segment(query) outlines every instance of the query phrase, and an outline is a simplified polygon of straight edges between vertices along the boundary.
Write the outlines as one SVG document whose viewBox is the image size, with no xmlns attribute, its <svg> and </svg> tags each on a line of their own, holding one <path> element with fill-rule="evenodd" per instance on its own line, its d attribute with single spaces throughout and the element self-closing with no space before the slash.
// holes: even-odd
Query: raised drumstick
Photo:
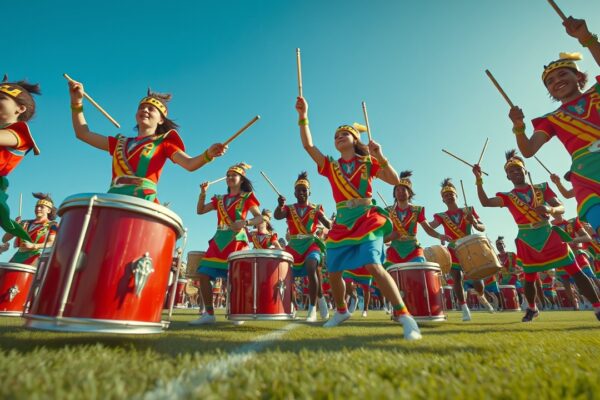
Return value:
<svg viewBox="0 0 600 400">
<path fill-rule="evenodd" d="M 552 173 L 541 161 L 537 156 L 534 156 L 534 157 L 543 168 L 551 175 L 552 175 Z"/>
<path fill-rule="evenodd" d="M 443 152 L 458 160 L 471 167 L 472 168 L 475 166 L 459 157 L 448 151 L 444 149 L 442 149 Z M 485 172 L 483 171 L 481 172 L 487 176 L 490 176 Z"/>
<path fill-rule="evenodd" d="M 537 207 L 537 202 L 535 188 L 532 181 L 531 174 L 530 172 L 527 172 L 528 177 L 530 186 L 531 186 L 532 192 L 532 204 L 534 208 Z"/>
<path fill-rule="evenodd" d="M 511 108 L 515 107 L 514 106 L 512 102 L 502 88 L 498 83 L 490 71 L 486 69 L 485 71 L 487 75 L 500 93 L 504 98 Z"/>
<path fill-rule="evenodd" d="M 389 208 L 389 206 L 385 200 L 384 198 L 378 190 L 377 192 L 378 196 L 379 196 L 386 208 Z"/>
<path fill-rule="evenodd" d="M 299 97 L 303 97 L 302 73 L 301 59 L 301 55 L 300 48 L 297 48 L 296 50 L 297 68 L 298 88 L 299 93 Z"/>
<path fill-rule="evenodd" d="M 215 180 L 208 182 L 208 185 L 212 185 L 222 181 L 226 179 L 226 177 L 222 177 L 220 178 L 219 178 Z"/>
<path fill-rule="evenodd" d="M 20 193 L 19 198 L 19 211 L 18 216 L 21 217 L 22 215 L 22 211 L 23 197 L 22 193 Z"/>
<path fill-rule="evenodd" d="M 260 117 L 259 115 L 257 115 L 249 122 L 243 127 L 223 143 L 224 145 L 228 145 L 230 143 L 240 135 L 252 125 L 261 118 Z"/>
<path fill-rule="evenodd" d="M 369 122 L 367 109 L 366 102 L 363 101 L 362 103 L 362 107 L 366 125 L 369 142 L 371 142 L 372 138 L 371 135 L 370 126 Z"/>
<path fill-rule="evenodd" d="M 567 18 L 567 16 L 566 16 L 555 2 L 554 0 L 548 0 L 548 2 L 560 17 L 564 22 Z"/>
<path fill-rule="evenodd" d="M 462 178 L 460 181 L 461 187 L 462 192 L 465 206 L 465 210 L 466 209 L 468 208 L 464 186 Z"/>
<path fill-rule="evenodd" d="M 489 137 L 488 139 L 487 137 L 483 148 L 478 161 L 477 163 L 479 166 L 481 162 L 487 147 L 489 141 Z"/>
<path fill-rule="evenodd" d="M 95 107 L 108 119 L 118 128 L 120 128 L 121 127 L 119 123 L 111 116 L 94 100 L 84 91 L 83 96 Z M 74 81 L 68 74 L 64 73 L 63 76 L 69 81 Z"/>
<path fill-rule="evenodd" d="M 272 182 L 268 177 L 263 171 L 260 171 L 260 173 L 265 179 L 278 196 L 282 196 L 281 194 L 277 189 Z"/>
</svg>

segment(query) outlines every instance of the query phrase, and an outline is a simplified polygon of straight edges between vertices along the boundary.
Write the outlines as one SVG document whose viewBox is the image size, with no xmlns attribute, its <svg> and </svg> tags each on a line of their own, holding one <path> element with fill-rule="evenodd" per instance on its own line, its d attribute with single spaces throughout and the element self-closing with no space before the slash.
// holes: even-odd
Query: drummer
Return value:
<svg viewBox="0 0 600 400">
<path fill-rule="evenodd" d="M 576 263 L 574 254 L 565 242 L 572 240 L 569 236 L 558 228 L 552 228 L 548 220 L 550 215 L 564 213 L 564 207 L 546 182 L 532 186 L 526 183 L 525 176 L 526 172 L 524 160 L 517 155 L 515 150 L 506 151 L 506 161 L 504 168 L 508 179 L 513 183 L 514 187 L 510 192 L 498 192 L 495 197 L 489 198 L 484 190 L 481 169 L 477 164 L 473 169 L 480 201 L 484 207 L 507 207 L 520 229 L 516 240 L 518 263 L 523 269 L 525 274 L 525 295 L 528 305 L 523 322 L 529 322 L 540 314 L 535 302 L 536 292 L 535 283 L 538 278 L 538 272 L 562 267 L 573 278 L 581 292 L 592 303 L 596 317 L 600 321 L 600 301 L 589 278 L 585 275 Z"/>
<path fill-rule="evenodd" d="M 7 203 L 8 196 L 7 191 L 9 184 L 7 177 L 28 153 L 33 150 L 35 156 L 40 153 L 30 132 L 27 122 L 34 116 L 36 109 L 36 104 L 32 94 L 40 95 L 40 88 L 38 84 L 32 84 L 25 81 L 9 82 L 6 74 L 0 85 L 0 226 L 5 232 L 24 240 L 31 241 L 30 237 L 20 224 L 10 218 L 10 209 Z"/>
<path fill-rule="evenodd" d="M 254 195 L 251 181 L 247 178 L 246 173 L 250 166 L 244 163 L 239 163 L 230 167 L 226 172 L 227 195 L 216 195 L 212 197 L 209 203 L 205 203 L 206 193 L 210 183 L 206 182 L 200 185 L 200 193 L 197 206 L 197 213 L 201 215 L 211 211 L 217 211 L 217 231 L 209 243 L 208 250 L 202 259 L 198 268 L 201 295 L 205 305 L 205 313 L 195 320 L 188 323 L 191 325 L 201 325 L 212 324 L 216 322 L 214 310 L 211 281 L 220 278 L 226 279 L 228 272 L 228 256 L 235 251 L 245 250 L 249 248 L 249 243 L 246 228 L 250 225 L 257 226 L 264 221 L 259 208 L 260 204 Z M 254 218 L 246 220 L 249 212 Z"/>
<path fill-rule="evenodd" d="M 324 320 L 329 317 L 327 303 L 322 290 L 322 281 L 318 270 L 323 261 L 323 256 L 325 249 L 324 242 L 316 235 L 320 225 L 327 229 L 331 229 L 331 223 L 324 213 L 323 206 L 309 202 L 310 190 L 310 183 L 307 172 L 303 171 L 299 175 L 294 184 L 294 192 L 297 202 L 291 205 L 285 205 L 286 198 L 280 195 L 278 199 L 278 205 L 274 212 L 275 219 L 286 219 L 289 235 L 289 242 L 285 250 L 294 256 L 293 272 L 295 277 L 308 277 L 309 303 L 307 317 L 307 322 L 317 322 L 316 307 L 318 301 L 320 315 Z"/>
<path fill-rule="evenodd" d="M 256 230 L 248 232 L 248 236 L 253 245 L 253 249 L 268 249 L 273 248 L 278 249 L 282 249 L 278 239 L 277 233 L 274 230 L 270 222 L 271 218 L 271 210 L 263 209 L 261 213 L 263 220 L 256 228 Z"/>
<path fill-rule="evenodd" d="M 501 285 L 512 285 L 516 288 L 519 299 L 519 305 L 523 302 L 522 294 L 523 292 L 523 286 L 521 282 L 521 277 L 523 273 L 521 268 L 517 266 L 517 255 L 513 252 L 507 252 L 503 236 L 499 236 L 496 241 L 496 247 L 498 251 L 498 257 L 503 269 L 501 272 Z"/>
<path fill-rule="evenodd" d="M 32 240 L 26 241 L 17 237 L 15 240 L 14 245 L 18 250 L 8 262 L 37 266 L 38 260 L 44 247 L 48 248 L 52 247 L 59 224 L 55 222 L 57 210 L 49 194 L 37 193 L 33 193 L 33 197 L 37 199 L 34 210 L 35 218 L 30 220 L 19 221 L 24 230 L 28 233 Z M 2 239 L 3 244 L 0 247 L 1 252 L 8 250 L 9 242 L 14 236 L 7 232 Z"/>
<path fill-rule="evenodd" d="M 429 224 L 434 229 L 442 225 L 444 229 L 445 235 L 450 236 L 450 240 L 447 247 L 451 257 L 452 265 L 450 272 L 454 285 L 454 291 L 460 305 L 462 312 L 462 321 L 471 321 L 471 315 L 463 291 L 463 270 L 459 262 L 455 252 L 455 241 L 472 234 L 473 229 L 482 232 L 486 229 L 484 225 L 480 220 L 473 207 L 468 207 L 464 209 L 459 208 L 457 204 L 457 191 L 450 178 L 446 178 L 442 183 L 441 197 L 447 207 L 447 211 L 434 214 L 434 219 Z M 486 300 L 484 293 L 484 286 L 482 280 L 473 280 L 472 285 L 477 293 L 479 303 L 489 311 L 493 313 L 493 308 L 490 303 Z"/>
<path fill-rule="evenodd" d="M 147 95 L 140 100 L 135 116 L 137 136 L 129 138 L 122 135 L 106 136 L 90 131 L 83 112 L 83 99 L 84 89 L 82 83 L 69 81 L 73 127 L 77 138 L 94 147 L 109 152 L 112 156 L 112 181 L 108 193 L 133 196 L 160 204 L 157 198 L 157 186 L 165 161 L 169 159 L 188 171 L 194 171 L 209 163 L 216 157 L 222 156 L 228 147 L 218 143 L 211 146 L 201 154 L 191 158 L 185 151 L 184 144 L 177 131 L 178 125 L 168 117 L 168 104 L 172 95 L 153 92 L 148 89 Z"/>
<path fill-rule="evenodd" d="M 393 304 L 393 320 L 403 325 L 405 339 L 410 340 L 422 339 L 419 329 L 404 303 L 397 287 L 392 278 L 382 265 L 384 260 L 384 245 L 383 238 L 391 232 L 392 228 L 385 211 L 374 204 L 372 198 L 372 180 L 376 177 L 391 185 L 399 184 L 399 177 L 389 161 L 384 157 L 380 145 L 373 141 L 366 145 L 360 141 L 360 132 L 352 126 L 344 125 L 337 128 L 334 134 L 334 144 L 340 155 L 340 159 L 325 156 L 313 143 L 308 118 L 308 105 L 304 97 L 297 97 L 296 107 L 299 117 L 300 134 L 303 147 L 317 165 L 319 173 L 329 180 L 337 209 L 336 220 L 330 232 L 326 243 L 327 253 L 327 265 L 337 309 L 336 314 L 323 326 L 334 327 L 350 318 L 344 298 L 344 282 L 342 276 L 344 270 L 352 270 L 363 267 L 367 269 L 379 286 L 382 292 Z"/>
<path fill-rule="evenodd" d="M 425 207 L 414 205 L 411 202 L 415 194 L 413 190 L 411 181 L 412 171 L 402 171 L 400 174 L 400 183 L 394 186 L 393 193 L 395 200 L 395 204 L 387 209 L 390 215 L 394 230 L 383 241 L 391 243 L 386 251 L 386 260 L 384 264 L 386 268 L 398 263 L 415 262 L 426 262 L 422 248 L 416 237 L 418 226 L 420 224 L 428 235 L 434 238 L 441 240 L 442 244 L 446 241 L 450 242 L 451 238 L 444 234 L 440 234 L 431 227 L 425 217 Z"/>
</svg>

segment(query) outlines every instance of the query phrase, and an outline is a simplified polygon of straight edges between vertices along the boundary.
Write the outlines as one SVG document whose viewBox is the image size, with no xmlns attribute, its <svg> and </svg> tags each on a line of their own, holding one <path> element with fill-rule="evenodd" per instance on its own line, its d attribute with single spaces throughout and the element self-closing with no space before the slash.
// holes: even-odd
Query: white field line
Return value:
<svg viewBox="0 0 600 400">
<path fill-rule="evenodd" d="M 227 374 L 232 368 L 245 363 L 253 358 L 257 352 L 267 347 L 270 343 L 279 339 L 288 332 L 303 325 L 295 323 L 291 323 L 282 328 L 258 337 L 252 342 L 242 346 L 236 349 L 226 358 L 203 365 L 194 370 L 182 372 L 180 376 L 168 382 L 162 382 L 154 389 L 138 397 L 139 399 L 150 400 L 161 399 L 190 398 L 195 388 L 211 381 L 216 378 L 220 378 Z"/>
</svg>

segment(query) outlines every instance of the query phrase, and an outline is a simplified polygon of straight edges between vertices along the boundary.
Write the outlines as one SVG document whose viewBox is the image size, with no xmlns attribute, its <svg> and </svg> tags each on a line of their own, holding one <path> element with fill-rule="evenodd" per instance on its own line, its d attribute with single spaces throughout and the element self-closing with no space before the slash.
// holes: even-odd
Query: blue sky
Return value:
<svg viewBox="0 0 600 400">
<path fill-rule="evenodd" d="M 334 154 L 333 132 L 342 123 L 362 122 L 361 100 L 367 102 L 373 136 L 397 170 L 414 170 L 415 203 L 425 206 L 428 219 L 445 208 L 439 196 L 439 182 L 446 176 L 464 180 L 469 204 L 474 204 L 493 239 L 500 234 L 512 239 L 517 230 L 506 209 L 483 209 L 476 201 L 474 179 L 469 168 L 440 152 L 443 147 L 475 162 L 487 137 L 491 140 L 482 165 L 489 174 L 484 183 L 489 193 L 511 188 L 502 170 L 504 150 L 515 147 L 507 106 L 483 72 L 487 68 L 493 72 L 515 104 L 521 105 L 528 120 L 558 107 L 548 97 L 540 79 L 542 66 L 563 51 L 581 51 L 585 57 L 580 66 L 594 77 L 598 70 L 590 55 L 565 33 L 559 18 L 545 1 L 440 1 L 205 1 L 85 2 L 36 0 L 3 4 L 4 16 L 14 16 L 18 28 L 4 29 L 5 54 L 1 68 L 12 80 L 27 78 L 42 85 L 43 95 L 38 98 L 38 114 L 29 124 L 43 154 L 38 157 L 28 156 L 10 176 L 9 203 L 16 211 L 20 192 L 24 194 L 24 217 L 31 217 L 34 204 L 33 191 L 50 192 L 58 203 L 71 194 L 106 191 L 110 181 L 111 157 L 75 139 L 70 122 L 69 100 L 64 71 L 84 83 L 89 93 L 123 125 L 119 131 L 87 103 L 85 107 L 90 129 L 108 135 L 134 135 L 135 111 L 148 86 L 174 95 L 169 114 L 181 125 L 180 133 L 191 156 L 203 152 L 211 143 L 223 141 L 258 113 L 263 118 L 230 146 L 228 154 L 192 174 L 171 163 L 166 164 L 159 187 L 159 198 L 180 215 L 189 231 L 188 250 L 204 250 L 217 224 L 215 214 L 195 215 L 200 182 L 221 177 L 229 166 L 242 160 L 254 166 L 249 173 L 263 207 L 275 209 L 276 196 L 258 173 L 264 170 L 289 200 L 293 201 L 293 183 L 299 171 L 308 170 L 313 184 L 311 201 L 323 204 L 328 214 L 335 210 L 329 187 L 301 146 L 294 107 L 297 92 L 295 47 L 302 49 L 304 88 L 315 143 L 327 154 Z M 559 1 L 567 15 L 586 18 L 591 32 L 600 32 L 600 3 L 582 0 Z M 561 175 L 569 169 L 569 155 L 555 138 L 538 154 L 547 166 Z M 533 160 L 527 163 L 536 182 L 548 180 L 548 174 Z M 391 188 L 378 180 L 374 186 L 391 202 Z M 224 181 L 209 188 L 209 195 L 226 191 Z M 567 200 L 567 217 L 575 214 L 575 201 Z M 436 243 L 423 233 L 419 235 L 424 244 Z M 285 224 L 274 224 L 283 235 Z"/>
</svg>

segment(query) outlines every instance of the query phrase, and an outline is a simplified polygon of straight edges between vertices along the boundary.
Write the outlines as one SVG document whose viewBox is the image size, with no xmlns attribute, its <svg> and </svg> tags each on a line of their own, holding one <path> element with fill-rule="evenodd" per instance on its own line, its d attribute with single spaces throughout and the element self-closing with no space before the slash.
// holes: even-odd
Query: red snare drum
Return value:
<svg viewBox="0 0 600 400">
<path fill-rule="evenodd" d="M 564 287 L 556 287 L 556 291 L 558 299 L 561 309 L 574 309 L 574 306 L 571 300 L 568 296 L 566 291 Z"/>
<path fill-rule="evenodd" d="M 175 299 L 173 305 L 176 308 L 186 308 L 185 301 L 185 289 L 187 282 L 187 278 L 179 278 L 177 282 L 176 290 L 175 295 Z M 167 293 L 165 299 L 164 306 L 163 304 L 164 309 L 169 309 L 170 305 L 171 291 L 171 286 L 168 286 Z"/>
<path fill-rule="evenodd" d="M 516 287 L 513 285 L 499 285 L 499 289 L 504 300 L 504 306 L 503 311 L 520 311 L 520 308 L 517 291 Z"/>
<path fill-rule="evenodd" d="M 161 314 L 171 269 L 176 240 L 185 233 L 180 218 L 171 210 L 151 202 L 133 197 L 114 194 L 80 194 L 66 198 L 57 213 L 62 216 L 61 224 L 40 290 L 34 300 L 28 313 L 24 314 L 27 327 L 46 330 L 112 333 L 159 333 L 168 323 L 161 321 Z"/>
<path fill-rule="evenodd" d="M 228 281 L 227 318 L 231 320 L 290 320 L 295 318 L 292 307 L 292 286 L 293 282 L 291 266 L 293 262 L 292 255 L 282 250 L 268 249 L 255 249 L 233 252 L 228 259 L 229 264 Z"/>
<path fill-rule="evenodd" d="M 32 284 L 36 270 L 34 266 L 16 263 L 8 263 L 0 262 L 0 316 L 22 316 L 30 288 Z"/>
<path fill-rule="evenodd" d="M 454 295 L 454 290 L 452 286 L 443 286 L 442 289 L 444 298 L 443 303 L 445 312 L 446 311 L 451 311 L 456 309 L 456 301 Z"/>
<path fill-rule="evenodd" d="M 403 299 L 409 311 L 417 321 L 445 321 L 447 317 L 443 314 L 443 303 L 441 286 L 440 281 L 441 270 L 436 263 L 422 262 L 411 262 L 407 263 L 395 264 L 387 269 L 397 284 Z"/>
</svg>

